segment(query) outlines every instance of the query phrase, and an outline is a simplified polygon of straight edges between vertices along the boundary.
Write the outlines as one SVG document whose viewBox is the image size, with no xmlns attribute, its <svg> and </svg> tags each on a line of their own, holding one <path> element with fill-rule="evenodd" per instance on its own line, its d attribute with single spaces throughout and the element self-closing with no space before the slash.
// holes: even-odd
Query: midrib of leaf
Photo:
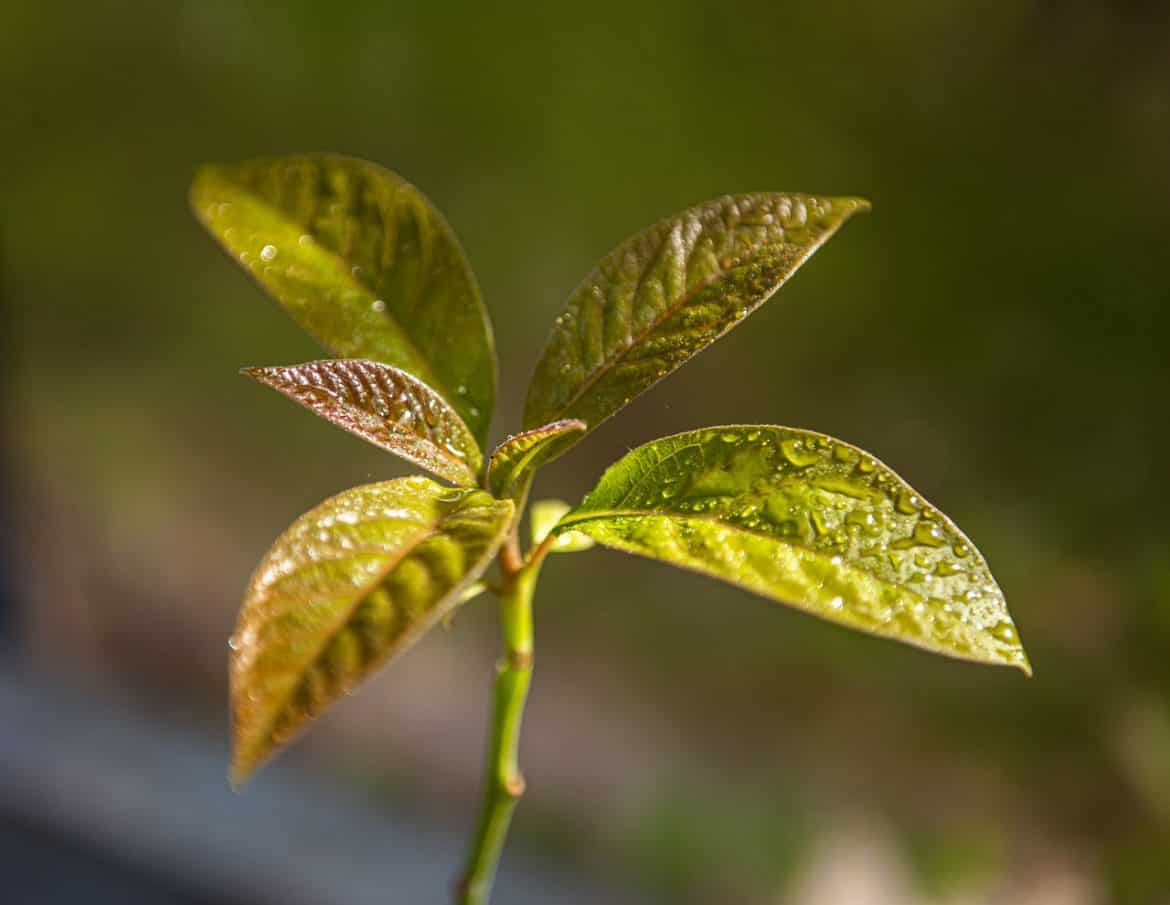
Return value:
<svg viewBox="0 0 1170 905">
<path fill-rule="evenodd" d="M 619 364 L 625 357 L 664 323 L 683 309 L 696 297 L 732 272 L 748 264 L 762 252 L 758 249 L 751 254 L 744 256 L 725 266 L 716 258 L 719 268 L 716 274 L 680 295 L 679 301 L 663 310 L 637 337 L 631 339 L 609 360 L 605 362 L 592 373 L 570 399 L 549 418 L 554 421 L 563 418 L 594 384 Z M 843 220 L 824 231 L 816 241 L 806 246 L 804 253 L 797 258 L 791 271 L 782 278 L 768 295 L 753 306 L 753 311 L 770 298 L 821 245 L 836 232 Z M 673 230 L 667 232 L 660 242 L 654 255 L 649 257 L 639 274 L 635 288 L 630 297 L 630 322 L 640 292 L 647 276 L 659 261 L 668 243 Z M 739 321 L 732 321 L 711 339 L 711 344 L 738 326 Z M 687 251 L 685 269 L 689 270 L 694 251 L 693 247 Z M 729 238 L 734 237 L 734 227 L 729 224 Z M 652 386 L 668 374 L 651 382 Z"/>
<path fill-rule="evenodd" d="M 301 224 L 288 217 L 280 210 L 218 172 L 215 176 L 221 185 L 231 189 L 234 204 L 242 197 L 247 203 L 270 215 L 286 236 L 285 241 L 290 245 L 298 244 L 301 235 L 307 234 L 313 237 L 312 253 L 318 255 L 329 264 L 339 281 L 373 299 L 378 298 L 374 288 L 355 276 L 342 255 L 328 248 L 313 236 L 309 224 Z M 409 367 L 395 362 L 383 362 L 407 371 L 433 388 L 454 408 L 453 397 L 445 383 L 439 379 L 432 366 L 404 325 L 387 310 L 381 314 L 393 327 L 411 360 Z M 196 213 L 209 229 L 213 236 L 219 236 L 203 216 L 201 207 L 195 205 Z M 260 275 L 247 268 L 252 277 L 266 293 L 273 294 L 262 282 Z"/>
</svg>

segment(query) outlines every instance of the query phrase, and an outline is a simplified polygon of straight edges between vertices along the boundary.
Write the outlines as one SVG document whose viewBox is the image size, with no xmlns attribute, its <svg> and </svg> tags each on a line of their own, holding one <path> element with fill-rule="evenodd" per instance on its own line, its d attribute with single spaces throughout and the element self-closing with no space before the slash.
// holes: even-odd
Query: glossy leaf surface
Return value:
<svg viewBox="0 0 1170 905">
<path fill-rule="evenodd" d="M 760 193 L 721 198 L 683 211 L 626 240 L 603 259 L 574 292 L 557 320 L 529 387 L 524 416 L 525 427 L 565 418 L 582 419 L 592 430 L 634 398 L 716 340 L 768 299 L 788 277 L 855 212 L 868 209 L 868 202 L 854 198 L 822 198 L 796 194 Z"/>
<path fill-rule="evenodd" d="M 391 366 L 366 360 L 336 359 L 285 367 L 266 367 L 243 369 L 245 374 L 289 397 L 332 423 L 455 484 L 474 486 L 482 463 L 482 455 L 475 440 L 456 412 L 430 387 L 405 372 Z"/>
<path fill-rule="evenodd" d="M 526 477 L 537 467 L 555 456 L 561 448 L 570 445 L 576 437 L 587 429 L 585 423 L 577 420 L 565 420 L 545 425 L 510 437 L 501 443 L 493 452 L 489 462 L 487 477 L 487 488 L 497 496 L 516 495 L 516 488 L 524 487 Z"/>
<path fill-rule="evenodd" d="M 773 426 L 730 426 L 699 430 L 655 441 L 632 451 L 607 471 L 596 488 L 553 530 L 582 532 L 608 546 L 672 563 L 728 582 L 844 625 L 955 657 L 1031 670 L 1001 592 L 983 557 L 958 528 L 887 467 L 860 449 L 820 434 Z"/>
<path fill-rule="evenodd" d="M 496 364 L 492 336 L 476 280 L 451 228 L 424 195 L 397 175 L 376 165 L 338 155 L 310 154 L 201 167 L 190 192 L 193 209 L 214 237 L 276 298 L 302 328 L 338 357 L 373 359 L 401 368 L 436 389 L 458 412 L 483 444 L 494 401 Z"/>
<path fill-rule="evenodd" d="M 448 612 L 487 567 L 504 536 L 514 510 L 511 501 L 497 501 L 481 490 L 451 489 L 421 476 L 356 487 L 328 500 L 295 521 L 261 561 L 247 591 L 233 639 L 230 674 L 233 717 L 233 781 L 239 783 L 310 720 L 377 667 L 407 647 Z"/>
</svg>

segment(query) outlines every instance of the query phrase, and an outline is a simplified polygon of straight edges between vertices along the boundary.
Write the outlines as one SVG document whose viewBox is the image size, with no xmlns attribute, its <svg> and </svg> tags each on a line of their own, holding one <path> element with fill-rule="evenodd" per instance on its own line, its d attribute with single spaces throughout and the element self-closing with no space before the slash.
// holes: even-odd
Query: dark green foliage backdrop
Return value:
<svg viewBox="0 0 1170 905">
<path fill-rule="evenodd" d="M 39 520 L 43 505 L 64 513 L 113 586 L 145 589 L 206 571 L 208 600 L 171 599 L 150 617 L 171 639 L 222 643 L 249 566 L 274 532 L 323 495 L 389 471 L 381 458 L 237 378 L 238 366 L 310 360 L 318 350 L 207 241 L 186 209 L 186 188 L 197 162 L 330 148 L 381 162 L 416 182 L 449 217 L 479 274 L 501 352 L 500 404 L 491 439 L 518 428 L 524 387 L 553 317 L 581 276 L 618 240 L 665 214 L 719 193 L 771 189 L 865 195 L 875 204 L 746 326 L 623 413 L 545 475 L 540 490 L 575 498 L 624 450 L 657 435 L 715 423 L 762 421 L 820 429 L 875 451 L 966 527 L 998 573 L 1038 677 L 959 666 L 844 633 L 689 577 L 599 552 L 553 562 L 541 591 L 542 668 L 593 656 L 618 686 L 641 686 L 706 763 L 737 778 L 650 790 L 643 816 L 599 843 L 663 884 L 715 895 L 731 875 L 757 893 L 784 871 L 778 848 L 826 803 L 862 800 L 896 829 L 928 882 L 947 883 L 986 868 L 1007 876 L 1036 838 L 1084 855 L 1117 901 L 1147 902 L 1170 887 L 1170 502 L 1167 481 L 1170 297 L 1163 246 L 1170 231 L 1170 10 L 1158 3 L 945 2 L 531 5 L 408 3 L 6 2 L 0 10 L 4 291 L 11 309 L 11 457 L 25 519 Z M 150 678 L 216 712 L 220 664 L 182 656 L 167 675 L 164 656 L 124 679 Z M 67 618 L 43 610 L 23 621 L 43 637 Z M 51 546 L 29 554 L 30 575 L 61 557 Z M 663 734 L 664 776 L 679 738 Z"/>
</svg>

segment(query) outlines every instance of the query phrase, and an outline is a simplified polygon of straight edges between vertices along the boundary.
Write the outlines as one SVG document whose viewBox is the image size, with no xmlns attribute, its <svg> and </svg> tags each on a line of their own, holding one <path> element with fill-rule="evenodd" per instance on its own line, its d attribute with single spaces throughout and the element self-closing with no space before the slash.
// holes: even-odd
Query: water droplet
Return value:
<svg viewBox="0 0 1170 905">
<path fill-rule="evenodd" d="M 377 313 L 384 313 L 386 309 L 386 304 L 384 300 L 381 299 L 377 299 L 373 301 L 371 306 L 373 311 Z"/>
<path fill-rule="evenodd" d="M 964 558 L 970 553 L 970 549 L 969 545 L 963 542 L 960 542 L 954 545 L 953 550 L 954 553 L 957 557 Z"/>
<path fill-rule="evenodd" d="M 228 643 L 229 648 L 234 651 L 239 650 L 240 644 L 239 640 L 234 635 L 229 638 Z"/>
<path fill-rule="evenodd" d="M 260 253 L 260 258 L 266 262 L 274 260 L 277 255 L 277 248 L 271 244 L 267 244 L 262 249 Z"/>
<path fill-rule="evenodd" d="M 872 473 L 876 468 L 876 462 L 872 458 L 862 457 L 858 462 L 857 467 L 860 472 L 867 474 Z"/>
<path fill-rule="evenodd" d="M 844 463 L 849 463 L 856 457 L 854 451 L 843 445 L 836 445 L 833 450 L 833 456 L 836 461 Z"/>
<path fill-rule="evenodd" d="M 829 607 L 835 610 L 840 610 L 844 604 L 843 598 L 840 596 L 834 596 L 828 603 Z"/>
<path fill-rule="evenodd" d="M 1014 625 L 1009 621 L 1005 620 L 1001 620 L 989 629 L 990 634 L 998 640 L 1004 643 L 1014 645 L 1019 643 L 1019 637 L 1018 632 Z"/>
<path fill-rule="evenodd" d="M 921 544 L 933 547 L 938 547 L 944 545 L 944 538 L 941 530 L 937 524 L 927 521 L 920 521 L 915 527 L 913 534 L 914 540 Z"/>
<path fill-rule="evenodd" d="M 811 465 L 818 461 L 819 457 L 816 452 L 804 450 L 801 442 L 796 439 L 790 438 L 781 442 L 781 449 L 784 456 L 794 467 L 803 468 Z"/>
<path fill-rule="evenodd" d="M 899 512 L 909 515 L 915 514 L 918 510 L 920 505 L 920 501 L 918 497 L 909 491 L 904 491 L 899 494 L 896 503 L 896 507 Z"/>
<path fill-rule="evenodd" d="M 298 243 L 301 247 L 306 247 L 312 245 L 314 240 L 311 235 L 307 234 L 303 234 L 299 236 Z"/>
</svg>

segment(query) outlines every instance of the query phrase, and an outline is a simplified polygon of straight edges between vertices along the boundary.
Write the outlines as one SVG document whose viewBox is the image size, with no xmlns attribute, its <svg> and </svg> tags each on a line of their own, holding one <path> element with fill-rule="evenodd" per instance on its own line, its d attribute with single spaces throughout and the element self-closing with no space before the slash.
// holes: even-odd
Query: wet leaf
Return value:
<svg viewBox="0 0 1170 905">
<path fill-rule="evenodd" d="M 289 397 L 330 422 L 453 483 L 474 487 L 483 459 L 474 437 L 455 411 L 431 387 L 393 366 L 362 360 L 341 359 L 317 361 L 295 366 L 248 368 L 242 372 Z"/>
<path fill-rule="evenodd" d="M 768 299 L 789 276 L 854 213 L 868 209 L 868 202 L 854 198 L 825 198 L 775 193 L 758 193 L 718 199 L 683 211 L 626 240 L 603 259 L 574 292 L 556 322 L 528 390 L 524 419 L 526 428 L 557 419 L 576 418 L 585 421 L 591 431 L 634 398 L 716 340 Z"/>
<path fill-rule="evenodd" d="M 496 363 L 491 330 L 476 280 L 454 233 L 433 205 L 413 186 L 379 166 L 339 155 L 309 154 L 202 167 L 190 190 L 193 209 L 210 232 L 317 341 L 339 357 L 370 359 L 394 365 L 430 385 L 456 409 L 482 446 L 494 403 Z"/>
<path fill-rule="evenodd" d="M 583 532 L 604 545 L 661 560 L 714 577 L 841 624 L 959 658 L 1031 670 L 1003 597 L 984 558 L 951 520 L 934 508 L 890 469 L 860 449 L 820 434 L 774 426 L 732 426 L 703 429 L 658 440 L 636 449 L 607 470 L 597 487 L 553 530 Z"/>
<path fill-rule="evenodd" d="M 545 425 L 510 437 L 499 445 L 493 452 L 489 461 L 487 476 L 487 488 L 496 496 L 512 495 L 515 499 L 521 497 L 527 486 L 527 480 L 533 470 L 558 454 L 558 450 L 571 444 L 577 435 L 585 431 L 587 426 L 582 422 L 575 420 L 565 420 Z"/>
<path fill-rule="evenodd" d="M 288 742 L 310 720 L 376 668 L 407 647 L 451 610 L 488 566 L 509 525 L 514 508 L 510 501 L 497 501 L 481 490 L 447 488 L 421 476 L 352 488 L 328 500 L 295 521 L 261 561 L 248 588 L 233 639 L 230 671 L 233 718 L 233 782 L 242 782 L 256 767 Z"/>
</svg>

